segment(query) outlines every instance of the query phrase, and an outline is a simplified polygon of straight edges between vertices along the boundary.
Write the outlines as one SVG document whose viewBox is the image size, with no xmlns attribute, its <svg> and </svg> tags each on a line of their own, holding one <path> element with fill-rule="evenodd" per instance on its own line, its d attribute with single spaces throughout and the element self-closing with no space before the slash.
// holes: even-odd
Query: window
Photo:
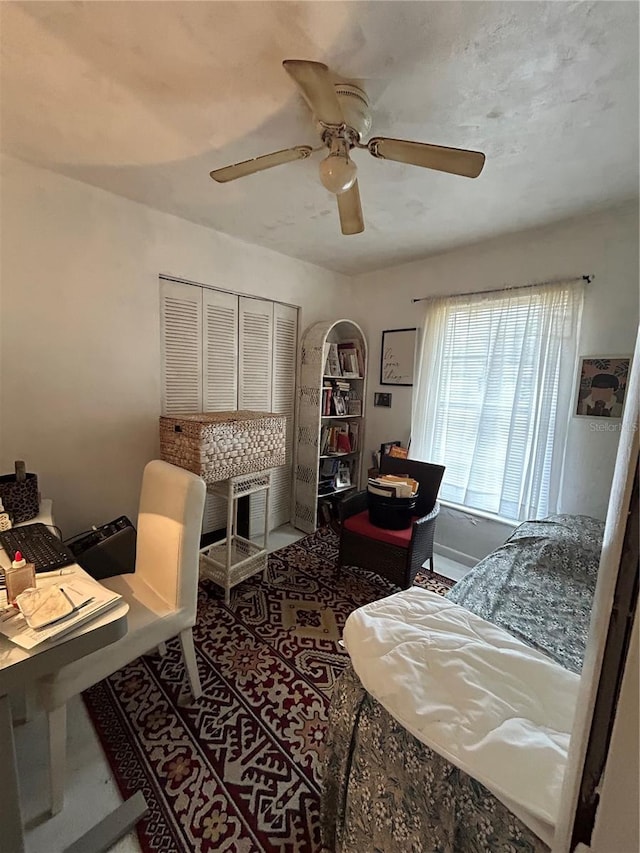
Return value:
<svg viewBox="0 0 640 853">
<path fill-rule="evenodd" d="M 447 466 L 440 493 L 442 499 L 513 519 L 540 517 L 556 510 L 560 484 L 584 284 L 577 282 L 517 289 L 490 294 L 428 300 L 412 425 L 412 456 Z"/>
</svg>

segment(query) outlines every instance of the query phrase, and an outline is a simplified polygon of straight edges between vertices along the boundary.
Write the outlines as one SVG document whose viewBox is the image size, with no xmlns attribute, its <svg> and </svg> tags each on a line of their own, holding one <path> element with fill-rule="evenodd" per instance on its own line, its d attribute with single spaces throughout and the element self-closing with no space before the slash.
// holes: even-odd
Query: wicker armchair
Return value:
<svg viewBox="0 0 640 853">
<path fill-rule="evenodd" d="M 380 472 L 401 475 L 409 475 L 420 483 L 416 512 L 411 527 L 400 531 L 386 530 L 372 526 L 368 520 L 367 491 L 358 492 L 342 501 L 340 509 L 341 527 L 338 566 L 357 566 L 374 571 L 399 586 L 406 588 L 411 586 L 417 573 L 425 562 L 429 561 L 430 570 L 433 571 L 433 548 L 435 525 L 439 510 L 436 498 L 444 472 L 444 466 L 383 456 L 380 465 Z"/>
</svg>

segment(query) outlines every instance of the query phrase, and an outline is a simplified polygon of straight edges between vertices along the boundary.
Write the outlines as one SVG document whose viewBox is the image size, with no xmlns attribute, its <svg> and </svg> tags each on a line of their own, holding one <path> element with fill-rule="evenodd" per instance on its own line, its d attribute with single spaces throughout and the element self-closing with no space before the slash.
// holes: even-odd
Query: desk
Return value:
<svg viewBox="0 0 640 853">
<path fill-rule="evenodd" d="M 3 766 L 0 770 L 0 802 L 2 806 L 2 849 L 17 853 L 24 853 L 24 839 L 10 700 L 9 695 L 13 690 L 20 689 L 74 661 L 104 646 L 114 642 L 126 634 L 128 605 L 122 602 L 96 618 L 57 640 L 47 642 L 29 651 L 25 651 L 4 637 L 0 635 L 0 754 L 3 758 Z M 0 565 L 7 566 L 8 559 L 4 551 L 0 549 Z M 85 574 L 79 565 L 71 567 L 80 574 Z M 1 597 L 4 604 L 4 590 Z"/>
</svg>

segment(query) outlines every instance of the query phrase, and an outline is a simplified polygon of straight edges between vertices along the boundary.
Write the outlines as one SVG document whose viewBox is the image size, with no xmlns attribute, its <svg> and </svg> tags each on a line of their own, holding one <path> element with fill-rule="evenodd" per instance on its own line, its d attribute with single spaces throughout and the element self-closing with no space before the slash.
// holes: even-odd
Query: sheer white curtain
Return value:
<svg viewBox="0 0 640 853">
<path fill-rule="evenodd" d="M 572 396 L 577 342 L 584 295 L 584 281 L 575 281 L 471 296 L 436 298 L 427 301 L 412 418 L 411 457 L 447 466 L 440 493 L 443 499 L 513 519 L 541 517 L 556 510 L 560 488 L 567 427 Z"/>
</svg>

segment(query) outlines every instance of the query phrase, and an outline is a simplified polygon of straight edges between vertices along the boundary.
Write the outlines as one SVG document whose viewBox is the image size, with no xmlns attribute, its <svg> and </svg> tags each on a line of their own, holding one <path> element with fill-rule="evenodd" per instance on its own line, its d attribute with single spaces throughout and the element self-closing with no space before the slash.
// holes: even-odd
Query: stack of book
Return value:
<svg viewBox="0 0 640 853">
<path fill-rule="evenodd" d="M 320 441 L 320 455 L 325 455 L 350 453 L 358 450 L 359 428 L 357 423 L 336 422 L 335 424 L 322 426 Z"/>
<path fill-rule="evenodd" d="M 383 497 L 392 498 L 410 498 L 415 496 L 418 491 L 419 485 L 416 480 L 409 477 L 403 477 L 392 475 L 382 475 L 368 480 L 368 491 L 373 494 Z"/>
</svg>

